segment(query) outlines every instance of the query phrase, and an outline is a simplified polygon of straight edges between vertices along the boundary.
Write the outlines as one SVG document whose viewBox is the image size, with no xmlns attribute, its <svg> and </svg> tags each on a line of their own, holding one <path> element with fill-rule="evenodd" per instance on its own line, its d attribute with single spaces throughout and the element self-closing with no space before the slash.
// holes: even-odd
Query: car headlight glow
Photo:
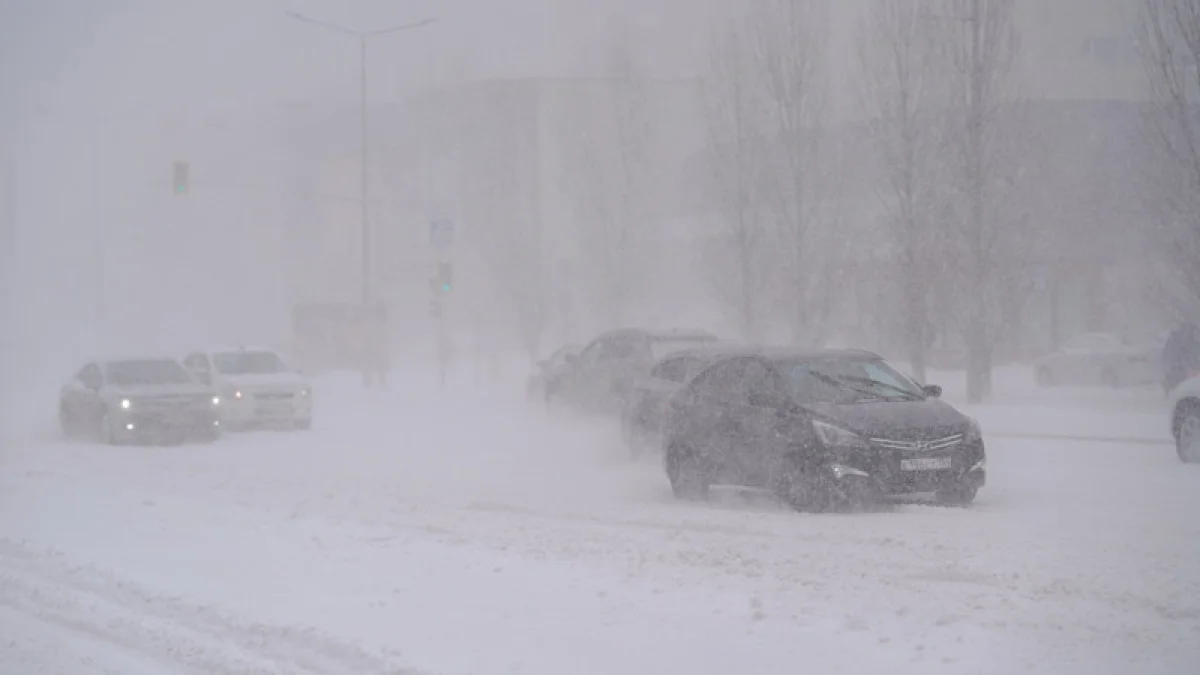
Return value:
<svg viewBox="0 0 1200 675">
<path fill-rule="evenodd" d="M 311 394 L 311 388 L 306 387 L 299 390 L 299 396 L 303 398 L 309 397 Z"/>
<path fill-rule="evenodd" d="M 857 434 L 844 428 L 820 421 L 814 420 L 812 424 L 815 432 L 822 443 L 827 447 L 862 447 L 866 445 L 864 439 Z"/>
<path fill-rule="evenodd" d="M 132 403 L 130 399 L 125 398 L 120 400 L 120 406 L 123 410 L 127 410 L 131 408 Z"/>
<path fill-rule="evenodd" d="M 216 406 L 220 405 L 222 399 L 218 396 L 213 396 L 212 399 L 212 403 L 215 407 Z"/>
</svg>

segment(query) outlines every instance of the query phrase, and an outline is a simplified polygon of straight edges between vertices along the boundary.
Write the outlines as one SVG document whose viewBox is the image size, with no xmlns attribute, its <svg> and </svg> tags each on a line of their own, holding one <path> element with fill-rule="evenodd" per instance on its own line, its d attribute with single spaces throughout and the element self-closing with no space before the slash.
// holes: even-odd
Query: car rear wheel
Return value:
<svg viewBox="0 0 1200 675">
<path fill-rule="evenodd" d="M 666 461 L 666 469 L 673 493 L 677 499 L 682 499 L 694 501 L 705 500 L 708 496 L 711 480 L 701 458 L 694 451 L 679 444 L 672 444 L 667 454 Z"/>
<path fill-rule="evenodd" d="M 1054 385 L 1054 379 L 1053 372 L 1047 366 L 1043 366 L 1036 369 L 1035 375 L 1036 383 L 1041 387 L 1049 387 Z"/>
<path fill-rule="evenodd" d="M 76 423 L 65 405 L 60 404 L 59 415 L 60 428 L 64 436 L 68 438 L 72 438 L 76 436 L 78 432 Z"/>
<path fill-rule="evenodd" d="M 1120 381 L 1115 371 L 1107 367 L 1101 374 L 1101 381 L 1104 386 L 1115 388 L 1120 386 Z"/>
<path fill-rule="evenodd" d="M 1176 425 L 1176 442 L 1178 458 L 1184 463 L 1189 464 L 1200 463 L 1200 405 L 1188 402 L 1178 415 Z"/>
</svg>

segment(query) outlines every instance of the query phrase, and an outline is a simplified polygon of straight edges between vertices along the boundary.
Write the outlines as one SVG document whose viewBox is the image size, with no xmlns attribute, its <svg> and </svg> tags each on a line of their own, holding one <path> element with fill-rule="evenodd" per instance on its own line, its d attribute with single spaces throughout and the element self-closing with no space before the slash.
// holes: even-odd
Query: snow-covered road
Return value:
<svg viewBox="0 0 1200 675">
<path fill-rule="evenodd" d="M 1200 471 L 1179 464 L 1170 446 L 990 439 L 990 485 L 969 511 L 907 505 L 882 513 L 835 516 L 796 515 L 762 497 L 731 493 L 706 506 L 676 503 L 655 463 L 630 464 L 612 431 L 576 421 L 552 421 L 516 401 L 486 392 L 356 394 L 358 405 L 329 411 L 311 433 L 245 433 L 210 446 L 112 449 L 47 439 L 6 448 L 0 459 L 0 673 L 291 673 L 560 674 L 991 673 L 1195 673 L 1200 657 Z"/>
</svg>

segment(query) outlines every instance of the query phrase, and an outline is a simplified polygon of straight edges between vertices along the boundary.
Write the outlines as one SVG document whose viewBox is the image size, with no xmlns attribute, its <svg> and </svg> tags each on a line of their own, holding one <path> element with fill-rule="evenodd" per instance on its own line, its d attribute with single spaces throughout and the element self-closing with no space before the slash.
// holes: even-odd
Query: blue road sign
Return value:
<svg viewBox="0 0 1200 675">
<path fill-rule="evenodd" d="M 438 219 L 430 222 L 430 242 L 433 247 L 438 248 L 444 248 L 453 244 L 454 238 L 454 229 L 453 222 L 448 219 Z"/>
</svg>

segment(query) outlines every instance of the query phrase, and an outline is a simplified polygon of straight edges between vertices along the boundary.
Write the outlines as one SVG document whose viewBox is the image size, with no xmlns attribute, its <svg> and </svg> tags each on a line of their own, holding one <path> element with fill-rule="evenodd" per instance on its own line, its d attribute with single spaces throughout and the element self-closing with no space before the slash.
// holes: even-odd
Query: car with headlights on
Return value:
<svg viewBox="0 0 1200 675">
<path fill-rule="evenodd" d="M 978 423 L 939 399 L 942 390 L 936 386 L 922 386 L 877 355 L 865 351 L 748 348 L 726 351 L 669 399 L 663 428 L 664 466 L 676 497 L 692 499 L 705 497 L 710 486 L 720 484 L 771 490 L 797 510 L 825 511 L 861 507 L 896 496 L 933 494 L 942 505 L 969 506 L 986 482 L 986 454 Z"/>
<path fill-rule="evenodd" d="M 197 382 L 177 360 L 170 358 L 128 358 L 93 361 L 85 364 L 61 390 L 59 400 L 59 417 L 62 430 L 68 437 L 93 437 L 111 445 L 149 441 L 181 442 L 187 440 L 216 440 L 221 434 L 220 410 L 222 402 L 215 388 Z"/>
<path fill-rule="evenodd" d="M 191 353 L 183 359 L 183 364 L 200 381 L 216 388 L 224 402 L 221 409 L 223 423 L 228 429 L 235 430 L 256 427 L 283 427 L 303 429 L 311 428 L 313 417 L 313 393 L 311 384 L 305 376 L 290 366 L 279 353 L 271 349 L 239 347 L 235 348 Z"/>
</svg>

